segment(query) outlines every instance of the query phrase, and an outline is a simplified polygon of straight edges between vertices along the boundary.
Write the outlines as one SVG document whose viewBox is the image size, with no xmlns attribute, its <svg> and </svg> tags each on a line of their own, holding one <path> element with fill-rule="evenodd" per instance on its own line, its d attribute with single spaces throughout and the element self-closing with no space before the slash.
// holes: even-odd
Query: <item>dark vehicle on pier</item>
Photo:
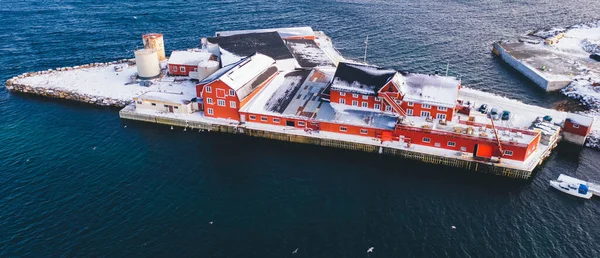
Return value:
<svg viewBox="0 0 600 258">
<path fill-rule="evenodd" d="M 511 112 L 507 110 L 504 110 L 502 113 L 501 119 L 504 120 L 510 120 L 511 114 Z"/>
<path fill-rule="evenodd" d="M 486 114 L 488 110 L 488 105 L 486 104 L 482 104 L 478 109 L 479 112 L 483 114 Z"/>
</svg>

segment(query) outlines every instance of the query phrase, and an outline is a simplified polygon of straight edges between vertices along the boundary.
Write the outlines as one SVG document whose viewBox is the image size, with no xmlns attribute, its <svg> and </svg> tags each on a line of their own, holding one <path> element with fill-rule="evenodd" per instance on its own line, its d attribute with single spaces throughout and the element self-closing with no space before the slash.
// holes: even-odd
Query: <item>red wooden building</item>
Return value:
<svg viewBox="0 0 600 258">
<path fill-rule="evenodd" d="M 450 121 L 454 115 L 460 82 L 453 78 L 434 75 L 413 74 L 407 73 L 401 74 L 393 70 L 385 69 L 374 66 L 352 63 L 340 62 L 331 84 L 323 93 L 324 97 L 334 103 L 389 112 L 397 113 L 403 116 L 415 116 Z"/>
<path fill-rule="evenodd" d="M 167 60 L 169 73 L 170 75 L 185 76 L 189 76 L 191 72 L 198 72 L 198 64 L 201 62 L 205 62 L 211 60 L 217 60 L 217 57 L 209 52 L 195 51 L 173 51 L 169 57 L 168 62 Z"/>
<path fill-rule="evenodd" d="M 590 133 L 593 122 L 593 118 L 587 116 L 576 114 L 569 113 L 568 116 L 563 125 L 563 138 L 568 141 L 580 145 L 584 145 L 586 141 L 588 134 Z"/>
<path fill-rule="evenodd" d="M 231 119 L 239 121 L 240 119 L 239 109 L 250 99 L 267 83 L 278 73 L 278 69 L 275 65 L 275 60 L 262 54 L 257 53 L 248 57 L 244 58 L 237 62 L 224 67 L 200 82 L 197 86 L 197 93 L 203 100 L 204 116 L 211 117 Z"/>
</svg>

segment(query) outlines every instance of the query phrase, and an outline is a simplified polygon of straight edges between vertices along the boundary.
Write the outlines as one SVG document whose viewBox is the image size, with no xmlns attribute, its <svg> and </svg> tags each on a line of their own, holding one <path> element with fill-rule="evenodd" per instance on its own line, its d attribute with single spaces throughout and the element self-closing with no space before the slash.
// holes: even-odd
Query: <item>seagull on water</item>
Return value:
<svg viewBox="0 0 600 258">
<path fill-rule="evenodd" d="M 96 147 L 93 147 L 93 150 L 96 150 Z"/>
<path fill-rule="evenodd" d="M 367 251 L 367 253 L 372 253 L 374 251 L 374 247 L 370 247 Z"/>
<path fill-rule="evenodd" d="M 292 253 L 292 254 L 296 254 L 298 252 L 299 248 L 296 248 Z"/>
<path fill-rule="evenodd" d="M 172 125 L 170 128 L 172 131 L 174 129 Z"/>
<path fill-rule="evenodd" d="M 209 225 L 210 223 L 212 226 L 213 222 L 214 221 L 209 221 Z"/>
<path fill-rule="evenodd" d="M 127 125 L 125 125 L 124 128 L 127 128 Z"/>
<path fill-rule="evenodd" d="M 133 16 L 134 19 L 137 19 L 137 16 Z"/>
<path fill-rule="evenodd" d="M 455 226 L 451 226 L 452 229 L 456 229 L 456 227 Z"/>
</svg>

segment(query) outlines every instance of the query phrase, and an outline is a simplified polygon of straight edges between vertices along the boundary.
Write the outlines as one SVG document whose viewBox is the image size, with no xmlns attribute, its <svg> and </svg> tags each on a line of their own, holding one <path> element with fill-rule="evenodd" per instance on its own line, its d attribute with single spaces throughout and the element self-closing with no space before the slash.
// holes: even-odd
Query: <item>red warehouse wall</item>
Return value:
<svg viewBox="0 0 600 258">
<path fill-rule="evenodd" d="M 586 136 L 590 131 L 590 128 L 582 125 L 578 125 L 578 128 L 574 127 L 577 126 L 569 120 L 567 119 L 564 124 L 564 128 L 563 129 L 564 131 L 582 136 Z"/>
<path fill-rule="evenodd" d="M 173 75 L 188 76 L 189 76 L 189 72 L 195 71 L 197 70 L 197 66 L 183 65 L 169 64 L 168 66 L 169 70 L 169 74 Z M 185 67 L 185 71 L 183 72 L 181 72 L 180 67 Z"/>
<path fill-rule="evenodd" d="M 452 150 L 468 152 L 472 153 L 476 144 L 486 144 L 494 146 L 493 156 L 500 156 L 500 152 L 495 141 L 482 141 L 482 139 L 474 136 L 473 138 L 450 134 L 435 134 L 428 130 L 399 128 L 394 132 L 399 136 L 404 136 L 405 138 L 410 138 L 410 142 L 414 144 L 442 148 Z M 527 148 L 531 145 L 517 145 L 503 144 L 503 149 L 508 150 L 513 152 L 512 156 L 506 156 L 503 158 L 523 161 L 529 156 L 527 153 Z M 424 138 L 429 138 L 430 142 L 423 142 Z M 448 142 L 454 142 L 455 146 L 450 146 Z M 465 147 L 465 150 L 461 150 L 461 147 Z M 439 147 L 435 145 L 439 142 Z"/>
<path fill-rule="evenodd" d="M 381 105 L 381 101 L 375 101 L 377 100 L 375 96 L 371 96 L 358 94 L 356 98 L 352 93 L 346 93 L 332 90 L 330 94 L 330 101 L 333 103 L 338 103 L 347 105 L 352 107 L 352 102 L 353 100 L 357 101 L 357 107 L 364 107 L 362 103 L 366 103 L 366 107 L 369 108 L 374 109 L 376 104 L 380 104 L 379 110 L 382 110 Z M 343 104 L 341 100 L 341 99 L 344 99 Z"/>
<path fill-rule="evenodd" d="M 451 121 L 454 114 L 454 109 L 452 108 L 448 108 L 445 110 L 439 110 L 438 106 L 431 105 L 431 107 L 429 108 L 423 108 L 422 104 L 418 103 L 412 103 L 412 106 L 409 106 L 410 102 L 402 102 L 401 106 L 407 113 L 411 112 L 407 110 L 412 110 L 412 116 L 416 116 L 420 117 L 421 115 L 421 111 L 425 111 L 430 112 L 430 116 L 431 116 L 435 119 L 437 119 L 437 114 L 442 114 L 446 115 L 446 119 L 444 120 Z"/>
<path fill-rule="evenodd" d="M 240 102 L 235 92 L 230 92 L 231 88 L 224 83 L 219 80 L 213 82 L 202 87 L 196 87 L 202 89 L 202 95 L 204 103 L 204 116 L 210 117 L 232 119 L 239 121 L 240 119 L 239 112 Z M 220 107 L 219 100 L 223 100 L 225 105 Z M 235 93 L 232 95 L 229 93 Z M 232 108 L 232 102 L 234 103 Z"/>
</svg>

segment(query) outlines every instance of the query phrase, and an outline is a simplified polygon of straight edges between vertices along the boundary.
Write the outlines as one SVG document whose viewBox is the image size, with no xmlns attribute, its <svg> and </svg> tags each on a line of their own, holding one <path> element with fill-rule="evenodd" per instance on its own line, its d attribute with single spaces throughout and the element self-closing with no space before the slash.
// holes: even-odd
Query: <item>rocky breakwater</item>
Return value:
<svg viewBox="0 0 600 258">
<path fill-rule="evenodd" d="M 102 63 L 93 63 L 84 65 L 69 67 L 64 67 L 42 71 L 25 73 L 14 77 L 6 81 L 6 89 L 13 92 L 18 92 L 52 98 L 65 99 L 101 106 L 124 107 L 132 103 L 132 100 L 122 100 L 86 94 L 82 94 L 74 91 L 63 89 L 59 87 L 39 87 L 18 83 L 18 80 L 21 79 L 38 75 L 70 71 L 78 69 L 84 69 L 96 67 L 103 67 L 111 65 L 126 64 L 130 65 L 135 63 L 135 59 L 122 59 L 117 61 Z"/>
</svg>

